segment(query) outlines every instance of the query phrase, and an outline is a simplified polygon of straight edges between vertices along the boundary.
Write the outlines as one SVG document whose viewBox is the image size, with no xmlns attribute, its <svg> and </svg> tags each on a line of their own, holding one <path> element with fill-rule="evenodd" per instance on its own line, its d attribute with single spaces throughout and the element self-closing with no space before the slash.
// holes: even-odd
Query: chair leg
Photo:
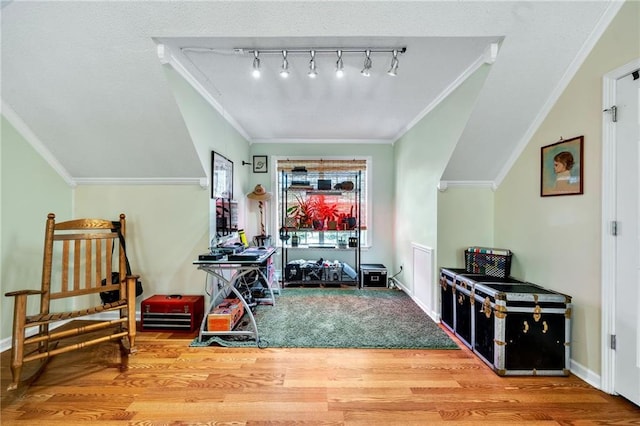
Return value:
<svg viewBox="0 0 640 426">
<path fill-rule="evenodd" d="M 126 290 L 127 296 L 127 308 L 126 306 L 127 314 L 128 339 L 129 341 L 129 353 L 133 353 L 137 351 L 135 347 L 136 329 L 136 277 L 128 277 L 127 280 Z"/>
<path fill-rule="evenodd" d="M 46 340 L 44 341 L 39 343 L 38 346 L 38 350 L 40 353 L 44 353 L 49 351 L 49 342 L 50 341 Z M 39 334 L 42 336 L 48 335 L 49 331 L 49 324 L 44 324 L 39 327 Z"/>
<path fill-rule="evenodd" d="M 7 388 L 8 391 L 15 390 L 18 386 L 23 365 L 24 349 L 26 315 L 27 295 L 17 295 L 15 297 L 12 339 L 11 362 L 12 381 Z"/>
</svg>

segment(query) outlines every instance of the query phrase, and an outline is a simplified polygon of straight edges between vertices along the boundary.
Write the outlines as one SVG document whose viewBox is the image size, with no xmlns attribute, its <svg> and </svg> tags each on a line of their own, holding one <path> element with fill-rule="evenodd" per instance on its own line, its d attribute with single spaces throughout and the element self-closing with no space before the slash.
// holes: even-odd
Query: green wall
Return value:
<svg viewBox="0 0 640 426">
<path fill-rule="evenodd" d="M 439 212 L 438 200 L 439 196 L 437 187 L 445 167 L 473 108 L 476 99 L 490 70 L 490 66 L 484 65 L 471 76 L 448 97 L 400 139 L 394 144 L 395 164 L 395 215 L 394 222 L 395 236 L 393 244 L 395 252 L 395 268 L 403 267 L 403 273 L 398 276 L 399 280 L 413 292 L 412 280 L 413 272 L 411 243 L 416 243 L 434 249 L 434 271 L 440 265 L 439 258 L 441 249 L 438 245 L 439 224 L 438 217 L 449 215 L 448 211 Z M 443 237 L 458 240 L 468 232 L 478 226 L 486 228 L 486 223 L 475 224 L 475 220 L 448 227 L 452 235 Z M 446 209 L 471 208 L 465 204 L 458 206 L 447 203 Z M 479 209 L 489 209 L 490 202 L 472 208 Z M 485 218 L 485 213 L 481 211 L 481 216 Z M 443 255 L 451 257 L 451 253 Z"/>
<path fill-rule="evenodd" d="M 120 213 L 125 213 L 127 220 L 127 252 L 132 268 L 132 272 L 141 276 L 145 292 L 138 301 L 155 294 L 204 294 L 206 274 L 197 270 L 193 263 L 199 254 L 206 252 L 209 246 L 209 191 L 193 185 L 83 185 L 75 189 L 76 207 L 74 212 L 76 217 L 96 217 L 117 218 Z"/>
<path fill-rule="evenodd" d="M 239 199 L 238 194 L 242 194 L 248 191 L 250 185 L 248 181 L 250 169 L 241 165 L 243 160 L 249 161 L 249 144 L 221 114 L 208 103 L 186 80 L 170 67 L 166 66 L 165 75 L 181 112 L 195 148 L 202 162 L 203 168 L 209 175 L 211 166 L 211 151 L 213 150 L 223 155 L 234 162 L 234 196 Z"/>
<path fill-rule="evenodd" d="M 208 177 L 206 182 L 209 202 L 209 213 L 214 214 L 215 210 L 214 201 L 210 199 L 211 187 L 211 163 L 212 151 L 217 152 L 233 162 L 234 166 L 233 180 L 233 191 L 234 197 L 238 202 L 238 208 L 241 213 L 240 222 L 244 221 L 244 213 L 246 209 L 246 199 L 244 195 L 254 188 L 249 181 L 250 168 L 241 166 L 243 161 L 249 161 L 249 144 L 240 133 L 181 76 L 168 65 L 165 69 L 165 74 L 169 83 L 190 135 L 192 141 Z M 211 217 L 208 222 L 211 226 L 208 233 L 212 236 L 215 231 L 215 218 Z"/>
<path fill-rule="evenodd" d="M 1 121 L 0 165 L 1 199 L 0 231 L 1 251 L 1 294 L 0 299 L 1 315 L 0 338 L 10 337 L 11 333 L 13 306 L 13 299 L 2 296 L 7 292 L 22 289 L 39 289 L 41 284 L 41 271 L 45 224 L 48 213 L 55 213 L 58 220 L 66 220 L 72 218 L 72 190 L 60 176 L 6 119 L 3 115 Z M 31 297 L 28 306 L 30 313 L 38 310 L 39 298 Z"/>
<path fill-rule="evenodd" d="M 494 195 L 494 190 L 488 187 L 475 188 L 454 186 L 438 193 L 437 243 L 438 251 L 437 263 L 438 267 L 464 267 L 464 249 L 475 245 L 493 247 Z"/>
<path fill-rule="evenodd" d="M 625 2 L 618 14 L 553 107 L 499 187 L 495 196 L 495 242 L 498 246 L 507 247 L 515 251 L 512 275 L 573 296 L 574 306 L 572 320 L 572 359 L 590 371 L 601 372 L 601 337 L 600 333 L 601 315 L 601 240 L 602 78 L 604 74 L 640 57 L 640 3 L 636 1 Z M 558 141 L 561 137 L 567 139 L 584 134 L 584 194 L 574 196 L 540 197 L 540 148 Z"/>
</svg>

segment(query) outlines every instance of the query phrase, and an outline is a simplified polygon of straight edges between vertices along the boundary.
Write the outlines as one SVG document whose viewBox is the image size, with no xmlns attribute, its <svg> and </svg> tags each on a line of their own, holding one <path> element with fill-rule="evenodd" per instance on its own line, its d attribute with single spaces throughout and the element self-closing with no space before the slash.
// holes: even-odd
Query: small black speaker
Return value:
<svg viewBox="0 0 640 426">
<path fill-rule="evenodd" d="M 320 190 L 330 190 L 332 189 L 331 184 L 331 180 L 329 179 L 318 179 L 317 185 L 317 189 Z"/>
</svg>

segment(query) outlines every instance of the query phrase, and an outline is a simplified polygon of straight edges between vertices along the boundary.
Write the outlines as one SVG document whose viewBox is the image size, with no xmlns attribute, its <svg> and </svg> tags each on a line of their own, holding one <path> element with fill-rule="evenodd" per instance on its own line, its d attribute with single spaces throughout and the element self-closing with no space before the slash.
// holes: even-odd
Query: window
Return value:
<svg viewBox="0 0 640 426">
<path fill-rule="evenodd" d="M 334 208 L 333 212 L 336 217 L 356 216 L 360 225 L 360 246 L 368 246 L 369 215 L 367 167 L 370 159 L 323 159 L 277 159 L 277 194 L 273 194 L 277 197 L 276 208 L 277 228 L 299 226 L 291 223 L 282 223 L 283 217 L 287 216 L 283 202 L 284 178 L 291 197 L 290 187 L 293 183 L 304 192 L 305 187 L 316 190 L 313 196 L 319 201 Z M 357 196 L 359 200 L 359 211 L 354 212 L 354 195 L 346 196 L 338 191 L 334 191 L 336 183 L 352 181 L 354 176 L 359 176 L 358 180 L 360 192 Z M 325 239 L 337 238 L 336 233 L 323 232 L 332 228 L 327 222 L 323 226 L 324 231 L 305 232 L 303 236 L 307 239 L 301 244 L 313 244 L 336 243 Z M 317 183 L 320 180 L 330 181 L 330 187 L 324 187 L 325 191 L 318 190 Z M 295 183 L 290 181 L 293 176 L 301 176 Z M 303 170 L 307 173 L 295 173 L 294 170 Z"/>
</svg>

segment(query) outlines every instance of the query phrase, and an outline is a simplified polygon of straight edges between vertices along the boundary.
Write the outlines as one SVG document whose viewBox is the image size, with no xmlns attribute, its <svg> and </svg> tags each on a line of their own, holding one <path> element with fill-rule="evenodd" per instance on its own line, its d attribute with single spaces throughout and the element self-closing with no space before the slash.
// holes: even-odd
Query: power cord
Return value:
<svg viewBox="0 0 640 426">
<path fill-rule="evenodd" d="M 389 287 L 392 288 L 396 287 L 397 288 L 399 287 L 397 278 L 396 277 L 403 272 L 403 267 L 401 264 L 400 269 L 397 273 L 392 276 L 388 278 L 389 284 L 390 282 Z"/>
</svg>

